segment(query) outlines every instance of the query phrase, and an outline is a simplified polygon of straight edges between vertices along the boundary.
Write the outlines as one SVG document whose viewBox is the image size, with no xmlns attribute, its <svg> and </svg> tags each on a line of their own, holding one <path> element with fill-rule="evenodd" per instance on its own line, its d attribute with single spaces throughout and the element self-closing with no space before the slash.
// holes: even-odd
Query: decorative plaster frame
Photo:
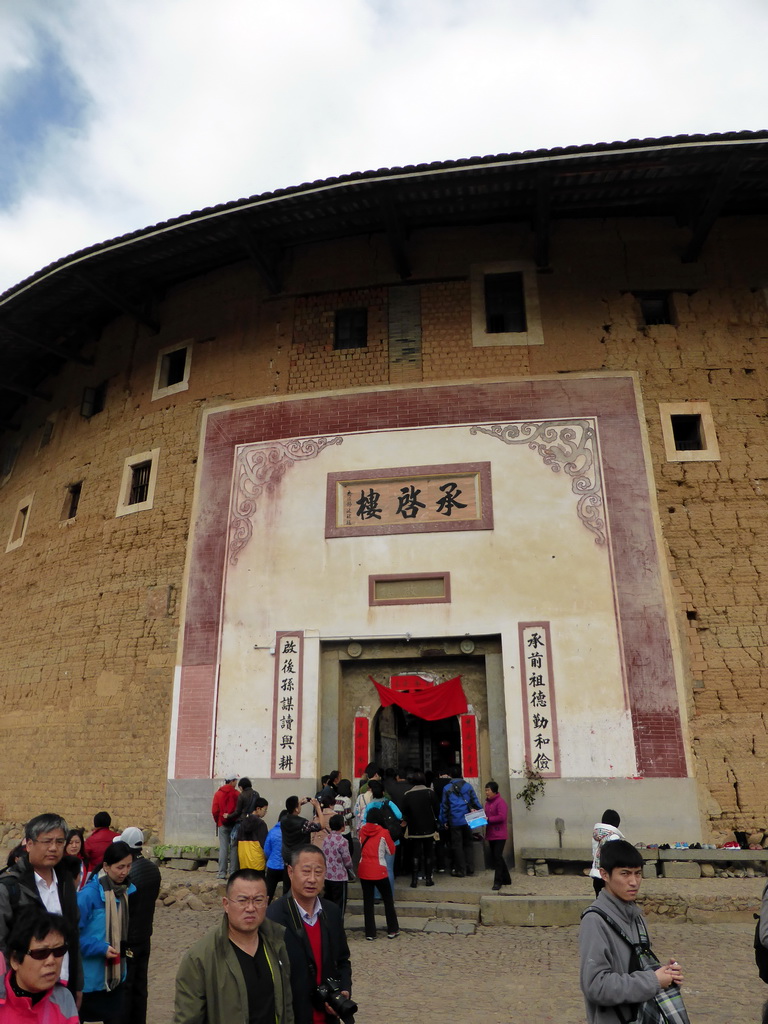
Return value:
<svg viewBox="0 0 768 1024">
<path fill-rule="evenodd" d="M 578 496 L 577 515 L 584 526 L 594 534 L 596 545 L 605 546 L 607 538 L 596 419 L 548 420 L 529 422 L 471 426 L 470 434 L 483 433 L 497 438 L 507 444 L 525 444 L 540 455 L 554 473 L 563 472 L 572 479 L 572 492 Z"/>
<path fill-rule="evenodd" d="M 232 506 L 234 510 L 230 521 L 229 558 L 230 565 L 236 565 L 240 554 L 250 541 L 252 534 L 251 520 L 258 508 L 258 503 L 263 494 L 273 490 L 294 462 L 316 458 L 328 445 L 341 445 L 344 437 L 336 435 L 310 438 L 298 438 L 293 440 L 240 446 L 237 451 L 235 463 Z"/>
</svg>

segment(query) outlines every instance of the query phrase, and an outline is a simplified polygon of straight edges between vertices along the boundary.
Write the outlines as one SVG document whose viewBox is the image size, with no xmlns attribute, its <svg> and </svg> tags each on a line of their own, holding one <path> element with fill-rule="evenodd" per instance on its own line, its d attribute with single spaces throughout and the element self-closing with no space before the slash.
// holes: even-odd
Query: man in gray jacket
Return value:
<svg viewBox="0 0 768 1024">
<path fill-rule="evenodd" d="M 659 991 L 682 981 L 682 971 L 674 959 L 656 970 L 632 969 L 633 950 L 601 915 L 607 915 L 623 933 L 636 942 L 641 941 L 637 923 L 643 917 L 636 901 L 642 877 L 643 859 L 639 851 L 623 839 L 605 844 L 600 855 L 600 872 L 606 886 L 582 918 L 580 929 L 580 982 L 589 1024 L 616 1024 L 635 1020 L 639 1004 L 654 998 Z"/>
</svg>

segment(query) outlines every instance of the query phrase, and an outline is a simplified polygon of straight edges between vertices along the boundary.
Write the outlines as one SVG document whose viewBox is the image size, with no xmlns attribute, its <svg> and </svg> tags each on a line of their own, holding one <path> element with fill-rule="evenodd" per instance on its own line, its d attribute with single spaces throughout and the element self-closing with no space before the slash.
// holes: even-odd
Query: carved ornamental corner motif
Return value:
<svg viewBox="0 0 768 1024">
<path fill-rule="evenodd" d="M 240 554 L 250 541 L 252 534 L 252 518 L 257 510 L 259 499 L 277 485 L 294 462 L 316 458 L 327 446 L 343 444 L 343 437 L 338 435 L 294 439 L 263 444 L 245 445 L 237 450 L 235 470 L 236 476 L 232 506 L 233 512 L 230 520 L 229 563 L 236 566 Z"/>
<path fill-rule="evenodd" d="M 593 419 L 574 419 L 504 424 L 474 425 L 469 429 L 471 434 L 483 433 L 497 438 L 507 444 L 525 444 L 540 455 L 544 462 L 555 473 L 563 472 L 572 479 L 572 491 L 577 497 L 577 515 L 583 525 L 595 535 L 595 544 L 604 546 L 607 540 L 600 463 L 597 448 L 597 433 Z"/>
</svg>

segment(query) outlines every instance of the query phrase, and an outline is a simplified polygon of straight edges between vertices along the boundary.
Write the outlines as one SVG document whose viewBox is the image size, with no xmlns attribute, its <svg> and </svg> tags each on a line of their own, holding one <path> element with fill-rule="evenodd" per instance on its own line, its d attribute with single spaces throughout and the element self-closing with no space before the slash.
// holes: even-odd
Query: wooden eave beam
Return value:
<svg viewBox="0 0 768 1024">
<path fill-rule="evenodd" d="M 280 272 L 280 256 L 276 253 L 269 255 L 265 247 L 259 240 L 254 232 L 244 225 L 238 225 L 238 233 L 247 253 L 265 284 L 270 295 L 277 295 L 283 291 L 282 276 Z"/>
<path fill-rule="evenodd" d="M 381 208 L 384 226 L 394 267 L 396 272 L 401 280 L 408 280 L 412 275 L 412 270 L 407 252 L 407 234 L 402 220 L 394 204 L 390 198 L 386 198 L 381 203 Z"/>
<path fill-rule="evenodd" d="M 48 393 L 35 391 L 20 384 L 5 380 L 0 382 L 0 390 L 4 390 L 21 395 L 27 398 L 36 399 L 47 402 L 52 401 L 52 395 Z"/>
<path fill-rule="evenodd" d="M 537 270 L 545 271 L 550 269 L 551 206 L 552 184 L 551 174 L 542 173 L 537 182 L 534 230 L 535 230 L 535 259 Z"/>
<path fill-rule="evenodd" d="M 160 333 L 160 324 L 145 313 L 141 308 L 131 301 L 125 298 L 113 288 L 93 279 L 79 271 L 75 272 L 73 276 L 97 295 L 110 304 L 146 327 L 154 334 Z"/>
<path fill-rule="evenodd" d="M 711 229 L 721 210 L 738 176 L 744 157 L 740 151 L 730 156 L 714 184 L 698 215 L 692 227 L 692 234 L 681 256 L 681 262 L 686 263 L 695 262 L 698 258 Z"/>
<path fill-rule="evenodd" d="M 74 353 L 67 352 L 56 346 L 50 344 L 41 340 L 24 334 L 0 322 L 0 333 L 4 334 L 24 345 L 33 346 L 53 355 L 65 361 L 70 361 L 82 366 L 92 366 L 92 360 Z"/>
</svg>

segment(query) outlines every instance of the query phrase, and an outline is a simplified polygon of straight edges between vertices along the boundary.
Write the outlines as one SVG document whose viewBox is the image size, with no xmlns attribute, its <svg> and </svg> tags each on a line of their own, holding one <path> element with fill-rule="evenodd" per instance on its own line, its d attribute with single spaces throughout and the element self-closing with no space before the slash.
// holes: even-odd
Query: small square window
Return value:
<svg viewBox="0 0 768 1024">
<path fill-rule="evenodd" d="M 151 462 L 147 461 L 142 463 L 131 466 L 131 484 L 127 504 L 132 505 L 146 502 L 149 490 L 149 481 L 151 469 Z"/>
<path fill-rule="evenodd" d="M 335 312 L 334 331 L 334 349 L 339 350 L 367 347 L 367 326 L 368 312 L 367 308 L 340 309 Z"/>
<path fill-rule="evenodd" d="M 655 292 L 639 292 L 635 294 L 640 306 L 640 312 L 643 325 L 648 326 L 667 324 L 674 324 L 674 320 L 671 299 L 671 293 L 667 291 L 657 291 Z"/>
<path fill-rule="evenodd" d="M 68 485 L 61 517 L 62 521 L 70 520 L 75 518 L 77 514 L 82 488 L 82 481 Z"/>
<path fill-rule="evenodd" d="M 470 269 L 470 294 L 472 325 L 472 343 L 473 347 L 542 345 L 544 341 L 541 322 L 536 274 L 533 263 L 517 260 L 473 265 Z"/>
<path fill-rule="evenodd" d="M 676 451 L 699 451 L 704 450 L 705 446 L 702 427 L 702 418 L 700 414 L 678 414 L 670 416 Z"/>
<path fill-rule="evenodd" d="M 11 530 L 6 548 L 6 552 L 22 546 L 28 524 L 33 495 L 30 494 L 21 499 L 17 505 L 12 524 Z"/>
<path fill-rule="evenodd" d="M 192 354 L 192 342 L 188 342 L 182 345 L 176 345 L 164 348 L 158 353 L 152 399 L 156 399 L 172 395 L 188 389 Z"/>
<path fill-rule="evenodd" d="M 88 387 L 84 388 L 80 411 L 82 416 L 88 419 L 104 410 L 105 404 L 107 386 L 106 381 L 95 387 Z"/>
<path fill-rule="evenodd" d="M 55 416 L 50 416 L 44 423 L 39 446 L 39 450 L 47 447 L 50 442 L 53 433 L 55 422 Z"/>
<path fill-rule="evenodd" d="M 116 513 L 117 517 L 153 508 L 160 449 L 155 449 L 149 452 L 145 452 L 132 456 L 125 460 L 121 484 L 120 497 Z"/>
<path fill-rule="evenodd" d="M 26 505 L 17 511 L 11 533 L 10 539 L 12 544 L 20 542 L 25 531 L 30 506 Z"/>
<path fill-rule="evenodd" d="M 664 445 L 667 460 L 671 462 L 700 461 L 717 461 L 720 457 L 719 448 L 712 413 L 708 402 L 680 402 L 676 403 L 660 403 L 659 407 Z"/>
<path fill-rule="evenodd" d="M 0 481 L 4 481 L 9 477 L 13 470 L 21 445 L 19 441 L 6 444 L 0 453 Z"/>
<path fill-rule="evenodd" d="M 484 275 L 484 286 L 486 325 L 486 332 L 490 334 L 503 333 L 524 333 L 527 329 L 527 325 L 522 271 L 513 273 L 488 274 Z"/>
<path fill-rule="evenodd" d="M 163 356 L 161 363 L 161 379 L 163 387 L 169 387 L 179 383 L 184 380 L 184 373 L 186 365 L 187 351 L 186 347 L 174 351 Z"/>
</svg>

